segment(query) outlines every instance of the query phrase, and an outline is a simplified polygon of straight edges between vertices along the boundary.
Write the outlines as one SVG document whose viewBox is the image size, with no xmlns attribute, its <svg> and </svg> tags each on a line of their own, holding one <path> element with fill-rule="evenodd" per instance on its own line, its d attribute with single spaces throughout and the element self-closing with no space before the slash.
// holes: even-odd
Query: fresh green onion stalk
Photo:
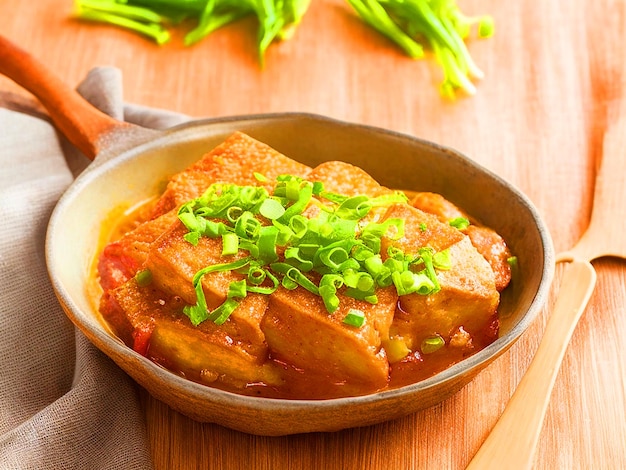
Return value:
<svg viewBox="0 0 626 470">
<path fill-rule="evenodd" d="M 184 43 L 189 46 L 199 42 L 216 30 L 246 16 L 254 16 L 258 22 L 257 52 L 262 67 L 266 52 L 272 41 L 290 39 L 309 8 L 310 0 L 75 0 L 75 16 L 84 20 L 113 24 L 136 32 L 151 38 L 160 45 L 166 43 L 171 37 L 168 27 L 187 19 L 196 20 L 196 26 L 185 35 Z M 470 56 L 465 42 L 474 27 L 479 38 L 486 38 L 494 35 L 494 21 L 490 15 L 468 16 L 462 13 L 454 0 L 347 0 L 362 20 L 395 43 L 412 59 L 426 58 L 425 49 L 431 51 L 443 70 L 444 78 L 440 87 L 441 95 L 454 99 L 457 90 L 462 90 L 471 96 L 477 92 L 473 80 L 483 78 L 483 73 Z"/>
<path fill-rule="evenodd" d="M 259 24 L 257 45 L 260 63 L 263 65 L 266 50 L 274 40 L 284 40 L 291 37 L 308 9 L 311 0 L 75 0 L 75 16 L 80 19 L 111 24 L 137 32 L 150 38 L 161 45 L 170 40 L 171 36 L 167 27 L 187 19 L 197 20 L 197 26 L 186 34 L 184 43 L 189 46 L 203 39 L 216 30 L 245 16 L 255 16 Z"/>
<path fill-rule="evenodd" d="M 484 38 L 494 35 L 494 19 L 487 15 L 472 17 L 463 14 L 454 0 L 348 0 L 359 16 L 368 24 L 402 48 L 406 54 L 415 59 L 424 57 L 425 47 L 433 52 L 444 73 L 444 78 L 440 87 L 440 92 L 444 97 L 453 98 L 459 89 L 470 95 L 476 94 L 476 88 L 472 80 L 482 78 L 484 74 L 475 63 L 469 53 L 465 41 L 469 36 L 473 26 L 477 27 L 477 37 Z"/>
</svg>

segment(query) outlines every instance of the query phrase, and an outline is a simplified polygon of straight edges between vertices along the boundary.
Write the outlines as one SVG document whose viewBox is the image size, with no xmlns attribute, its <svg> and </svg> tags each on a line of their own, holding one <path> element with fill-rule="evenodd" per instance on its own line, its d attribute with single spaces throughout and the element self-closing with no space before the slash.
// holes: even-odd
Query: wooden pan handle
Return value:
<svg viewBox="0 0 626 470">
<path fill-rule="evenodd" d="M 94 107 L 75 91 L 64 83 L 41 63 L 33 57 L 0 35 L 0 72 L 37 97 L 48 112 L 53 122 L 62 134 L 89 158 L 93 160 L 101 150 L 100 143 L 102 137 L 117 128 L 130 127 L 130 125 L 112 118 Z"/>
<path fill-rule="evenodd" d="M 468 466 L 467 470 L 499 470 L 505 468 L 509 470 L 527 470 L 532 467 L 536 447 L 550 398 L 551 392 L 568 344 L 577 323 L 588 302 L 596 283 L 596 273 L 592 265 L 587 261 L 575 260 L 566 267 L 555 307 L 547 323 L 543 338 L 529 367 L 500 418 Z"/>
</svg>

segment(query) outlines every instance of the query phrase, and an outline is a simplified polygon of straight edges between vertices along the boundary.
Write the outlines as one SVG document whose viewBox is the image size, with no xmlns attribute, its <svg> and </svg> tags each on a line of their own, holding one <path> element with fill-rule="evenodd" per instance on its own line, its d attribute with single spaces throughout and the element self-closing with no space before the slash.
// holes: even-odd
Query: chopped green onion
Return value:
<svg viewBox="0 0 626 470">
<path fill-rule="evenodd" d="M 256 180 L 260 182 L 267 182 L 268 180 L 268 178 L 264 175 L 258 172 L 254 172 L 253 175 Z"/>
<path fill-rule="evenodd" d="M 358 272 L 351 272 L 344 274 L 344 282 L 346 286 L 356 289 L 363 292 L 370 292 L 375 286 L 375 282 L 373 278 L 369 273 L 360 271 Z"/>
<path fill-rule="evenodd" d="M 238 307 L 239 303 L 236 299 L 229 298 L 228 299 L 208 315 L 207 319 L 213 322 L 218 325 L 222 325 L 235 310 Z"/>
<path fill-rule="evenodd" d="M 452 264 L 450 253 L 450 248 L 434 253 L 432 258 L 434 267 L 440 270 L 451 270 Z"/>
<path fill-rule="evenodd" d="M 261 228 L 257 245 L 259 250 L 258 257 L 266 263 L 270 263 L 275 261 L 279 258 L 276 252 L 276 243 L 279 231 L 275 226 L 266 226 Z"/>
<path fill-rule="evenodd" d="M 225 263 L 208 266 L 198 271 L 194 276 L 192 281 L 196 295 L 197 303 L 192 306 L 187 306 L 182 310 L 190 319 L 193 325 L 195 326 L 210 318 L 212 314 L 208 310 L 206 299 L 202 285 L 202 280 L 205 275 L 212 272 L 237 270 L 250 263 L 250 258 L 244 258 L 230 263 Z M 229 316 L 236 307 L 234 301 L 230 301 L 228 306 L 222 309 L 226 311 L 230 310 Z M 221 318 L 221 313 L 215 317 Z M 226 299 L 228 301 L 233 299 Z"/>
<path fill-rule="evenodd" d="M 286 209 L 282 216 L 277 219 L 280 222 L 284 223 L 289 220 L 296 215 L 301 214 L 308 205 L 310 201 L 313 194 L 313 187 L 311 184 L 307 184 L 298 192 L 297 199 L 289 206 Z"/>
<path fill-rule="evenodd" d="M 361 195 L 360 196 L 356 196 L 345 199 L 334 212 L 337 217 L 346 220 L 359 220 L 366 216 L 372 207 L 369 196 Z"/>
<path fill-rule="evenodd" d="M 134 277 L 136 282 L 140 287 L 144 287 L 150 285 L 152 281 L 153 275 L 152 277 L 152 272 L 148 269 L 145 269 L 138 271 Z"/>
<path fill-rule="evenodd" d="M 247 293 L 246 284 L 246 280 L 241 280 L 239 281 L 234 281 L 229 284 L 229 289 L 227 294 L 227 298 L 241 298 L 245 297 Z"/>
<path fill-rule="evenodd" d="M 418 273 L 415 273 L 409 270 L 391 270 L 391 279 L 397 291 L 400 296 L 416 293 L 422 295 L 427 295 L 435 292 L 439 290 L 439 285 L 437 281 L 433 281 L 432 277 L 428 275 L 426 270 Z"/>
<path fill-rule="evenodd" d="M 307 272 L 313 269 L 313 262 L 302 252 L 301 248 L 295 247 L 290 247 L 285 250 L 284 254 L 285 260 L 292 264 L 303 272 Z"/>
<path fill-rule="evenodd" d="M 422 261 L 425 266 L 425 273 L 434 285 L 435 287 L 435 291 L 438 291 L 440 288 L 435 269 L 433 260 L 434 252 L 431 248 L 422 248 L 418 250 L 418 251 Z"/>
<path fill-rule="evenodd" d="M 194 246 L 197 246 L 202 233 L 195 231 L 191 232 L 188 232 L 182 237 L 188 242 Z"/>
<path fill-rule="evenodd" d="M 364 264 L 365 269 L 373 276 L 379 275 L 384 268 L 384 264 L 380 255 L 376 254 L 369 257 L 365 259 Z"/>
<path fill-rule="evenodd" d="M 349 196 L 323 191 L 323 185 L 313 183 L 291 175 L 280 175 L 271 194 L 263 187 L 217 183 L 211 186 L 198 198 L 183 204 L 177 213 L 180 221 L 190 231 L 183 236 L 191 245 L 197 245 L 202 237 L 222 237 L 222 256 L 232 256 L 243 250 L 248 252 L 248 256 L 231 263 L 218 263 L 199 270 L 192 281 L 196 294 L 196 305 L 184 307 L 193 325 L 206 320 L 225 321 L 238 305 L 238 300 L 250 292 L 269 295 L 281 285 L 290 290 L 299 286 L 321 297 L 328 313 L 334 313 L 340 306 L 340 294 L 373 304 L 378 302 L 377 289 L 394 285 L 399 295 L 427 295 L 439 290 L 436 269 L 451 269 L 450 250 L 436 251 L 424 247 L 415 254 L 408 255 L 393 245 L 389 245 L 384 261 L 380 251 L 383 238 L 393 241 L 404 237 L 404 220 L 392 217 L 381 222 L 366 222 L 371 208 L 394 204 L 407 199 L 401 192 L 372 198 L 363 195 Z M 209 311 L 202 287 L 202 276 L 214 271 L 234 271 L 243 277 L 230 284 L 227 300 L 217 310 Z M 301 214 L 313 202 L 322 209 L 315 217 L 308 218 Z"/>
<path fill-rule="evenodd" d="M 251 292 L 265 295 L 269 295 L 276 291 L 280 283 L 277 277 L 268 270 L 264 270 L 265 278 L 271 279 L 272 285 L 267 287 L 259 285 L 257 287 L 253 281 L 252 284 L 247 286 L 247 291 Z"/>
<path fill-rule="evenodd" d="M 363 311 L 356 309 L 350 309 L 344 318 L 342 323 L 358 328 L 362 327 L 365 322 L 365 316 Z"/>
<path fill-rule="evenodd" d="M 178 217 L 188 230 L 195 231 L 199 229 L 199 224 L 197 219 L 193 212 L 187 212 L 187 207 L 183 206 L 179 212 Z"/>
<path fill-rule="evenodd" d="M 268 274 L 266 270 L 259 267 L 252 267 L 248 270 L 247 274 L 247 278 L 251 285 L 259 285 L 263 283 L 267 277 Z"/>
<path fill-rule="evenodd" d="M 326 308 L 329 313 L 333 313 L 339 306 L 339 299 L 336 294 L 338 289 L 342 287 L 344 282 L 342 276 L 335 274 L 325 274 L 321 279 L 319 285 L 319 294 L 322 298 Z"/>
<path fill-rule="evenodd" d="M 470 224 L 470 221 L 466 218 L 462 217 L 459 217 L 452 219 L 449 221 L 449 225 L 458 229 L 459 230 L 464 230 L 468 228 Z"/>
<path fill-rule="evenodd" d="M 238 253 L 239 247 L 239 237 L 235 233 L 229 232 L 222 235 L 222 246 L 223 244 L 222 252 L 222 256 L 232 255 Z"/>
<path fill-rule="evenodd" d="M 427 354 L 431 354 L 437 351 L 442 348 L 445 344 L 445 340 L 439 335 L 434 335 L 424 339 L 421 344 L 421 348 L 422 353 Z"/>
<path fill-rule="evenodd" d="M 236 220 L 234 227 L 234 231 L 239 237 L 244 238 L 250 240 L 257 240 L 261 229 L 261 225 L 260 221 L 255 218 L 253 213 L 246 211 Z"/>
<path fill-rule="evenodd" d="M 285 208 L 280 202 L 275 199 L 267 198 L 261 204 L 259 211 L 260 214 L 268 219 L 272 220 L 279 219 L 285 212 Z"/>
</svg>

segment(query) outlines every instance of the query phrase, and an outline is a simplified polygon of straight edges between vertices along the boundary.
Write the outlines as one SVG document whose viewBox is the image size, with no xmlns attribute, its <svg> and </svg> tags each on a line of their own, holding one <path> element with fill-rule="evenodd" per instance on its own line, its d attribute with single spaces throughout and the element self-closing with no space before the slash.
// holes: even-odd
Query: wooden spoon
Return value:
<svg viewBox="0 0 626 470">
<path fill-rule="evenodd" d="M 596 273 L 590 261 L 605 256 L 626 257 L 626 161 L 626 99 L 623 104 L 618 107 L 614 116 L 609 115 L 609 126 L 604 136 L 602 161 L 597 175 L 592 214 L 589 227 L 576 245 L 570 250 L 557 255 L 557 262 L 569 262 L 564 273 L 557 301 L 545 329 L 544 336 L 532 362 L 499 420 L 466 469 L 502 469 L 513 470 L 530 469 L 533 463 L 536 448 L 554 383 L 568 344 L 575 327 L 588 302 L 596 282 Z"/>
<path fill-rule="evenodd" d="M 37 97 L 48 113 L 57 128 L 87 157 L 92 160 L 104 148 L 111 144 L 106 137 L 113 131 L 119 132 L 136 127 L 123 121 L 116 120 L 97 109 L 50 71 L 39 63 L 35 58 L 0 35 L 0 74 L 7 76 Z"/>
</svg>

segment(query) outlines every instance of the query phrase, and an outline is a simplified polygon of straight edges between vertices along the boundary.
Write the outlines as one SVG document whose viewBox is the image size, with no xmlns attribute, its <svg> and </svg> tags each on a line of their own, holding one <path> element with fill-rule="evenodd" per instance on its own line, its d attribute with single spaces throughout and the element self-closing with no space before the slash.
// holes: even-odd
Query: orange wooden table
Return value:
<svg viewBox="0 0 626 470">
<path fill-rule="evenodd" d="M 108 26 L 82 23 L 71 19 L 72 0 L 4 1 L 0 4 L 0 32 L 43 60 L 69 84 L 77 84 L 93 66 L 112 65 L 123 70 L 126 101 L 174 110 L 198 117 L 289 111 L 313 112 L 345 120 L 388 128 L 454 147 L 518 186 L 535 203 L 550 229 L 558 253 L 577 241 L 589 221 L 596 165 L 600 158 L 608 101 L 619 98 L 619 87 L 626 82 L 626 1 L 545 0 L 541 2 L 458 1 L 467 14 L 490 13 L 495 17 L 497 32 L 492 39 L 469 41 L 470 52 L 486 75 L 474 97 L 461 97 L 453 102 L 442 100 L 437 91 L 442 72 L 433 60 L 413 61 L 358 20 L 344 0 L 315 0 L 293 39 L 270 47 L 262 71 L 255 55 L 255 22 L 248 18 L 217 32 L 193 48 L 185 48 L 179 31 L 168 45 L 158 46 L 140 36 Z M 367 428 L 331 433 L 276 438 L 256 437 L 189 420 L 144 393 L 145 414 L 155 468 L 290 469 L 462 469 L 467 464 L 495 422 L 531 360 L 559 286 L 560 272 L 558 268 L 551 298 L 535 323 L 514 347 L 456 395 L 437 406 L 399 420 Z M 626 271 L 624 262 L 606 259 L 597 261 L 598 283 L 588 308 L 576 330 L 554 390 L 535 461 L 537 469 L 626 469 Z M 9 80 L 0 79 L 0 90 L 18 90 Z"/>
</svg>

